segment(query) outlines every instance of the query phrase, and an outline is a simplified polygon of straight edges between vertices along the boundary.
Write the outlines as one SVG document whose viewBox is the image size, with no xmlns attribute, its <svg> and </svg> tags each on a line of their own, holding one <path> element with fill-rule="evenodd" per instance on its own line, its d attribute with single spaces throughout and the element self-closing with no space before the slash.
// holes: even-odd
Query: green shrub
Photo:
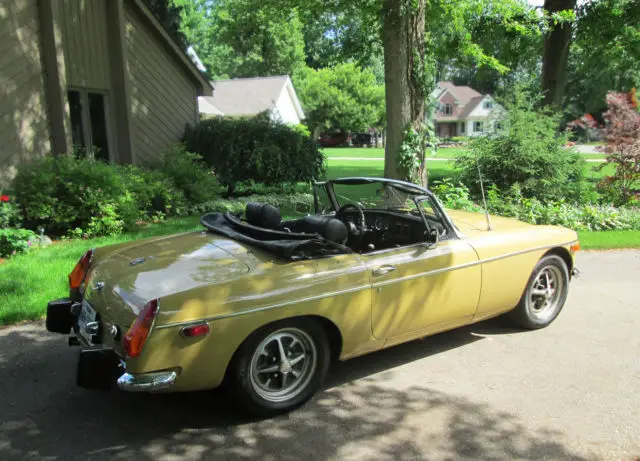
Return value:
<svg viewBox="0 0 640 461">
<path fill-rule="evenodd" d="M 183 191 L 178 188 L 166 175 L 159 171 L 148 170 L 130 165 L 118 167 L 125 189 L 130 193 L 137 208 L 137 219 L 148 221 L 159 215 L 169 216 L 185 214 L 187 206 Z"/>
<path fill-rule="evenodd" d="M 133 226 L 138 215 L 137 205 L 132 194 L 127 191 L 121 176 L 115 167 L 98 161 L 66 155 L 43 157 L 31 163 L 24 164 L 19 167 L 14 183 L 17 200 L 23 211 L 25 227 L 34 229 L 44 227 L 47 232 L 57 235 L 62 235 L 69 229 L 79 227 L 84 229 L 88 227 L 92 219 L 98 219 L 111 213 L 110 207 L 114 207 L 126 227 Z"/>
<path fill-rule="evenodd" d="M 470 187 L 475 196 L 479 196 L 478 164 L 485 183 L 506 191 L 515 184 L 520 185 L 524 197 L 535 197 L 541 200 L 557 200 L 584 201 L 589 199 L 585 194 L 586 189 L 583 173 L 584 162 L 578 154 L 563 147 L 566 142 L 566 135 L 557 133 L 559 117 L 546 110 L 534 110 L 535 98 L 531 95 L 517 90 L 506 106 L 507 111 L 504 122 L 504 129 L 496 133 L 474 139 L 470 144 L 470 150 L 456 159 L 461 181 Z"/>
<path fill-rule="evenodd" d="M 444 178 L 443 180 L 434 182 L 431 189 L 446 209 L 447 208 L 468 211 L 481 211 L 481 208 L 476 205 L 471 199 L 469 189 L 462 183 L 455 184 L 448 178 Z"/>
<path fill-rule="evenodd" d="M 35 233 L 26 229 L 6 228 L 8 229 L 0 229 L 0 257 L 5 258 L 9 257 L 15 254 L 27 251 L 31 245 L 30 241 L 37 237 Z"/>
<path fill-rule="evenodd" d="M 181 190 L 187 202 L 191 205 L 202 203 L 210 200 L 218 194 L 220 186 L 216 178 L 211 170 L 202 160 L 202 156 L 187 151 L 184 146 L 180 144 L 176 144 L 165 154 L 161 170 L 173 183 L 177 189 Z"/>
<path fill-rule="evenodd" d="M 507 193 L 502 193 L 493 185 L 487 192 L 487 203 L 490 212 L 503 216 L 515 218 L 533 224 L 559 225 L 579 231 L 585 230 L 594 231 L 634 229 L 632 230 L 640 230 L 640 211 L 633 208 L 618 208 L 607 205 L 596 205 L 592 204 L 580 205 L 568 203 L 564 201 L 551 201 L 543 202 L 535 198 L 528 198 L 523 195 L 519 187 L 515 184 Z"/>
<path fill-rule="evenodd" d="M 20 210 L 17 205 L 13 202 L 11 197 L 7 195 L 1 195 L 0 206 L 0 229 L 4 228 L 13 227 L 17 227 L 21 222 Z"/>
<path fill-rule="evenodd" d="M 237 183 L 252 181 L 269 185 L 286 183 L 305 182 L 324 176 L 324 158 L 314 141 L 310 137 L 279 123 L 274 122 L 263 116 L 234 119 L 218 117 L 201 121 L 194 127 L 188 127 L 185 133 L 184 139 L 187 150 L 201 155 L 206 163 L 213 168 L 220 182 L 227 187 L 228 193 L 232 193 Z"/>
<path fill-rule="evenodd" d="M 515 218 L 533 224 L 559 225 L 576 230 L 602 231 L 607 230 L 623 230 L 627 229 L 640 230 L 640 210 L 633 208 L 616 208 L 612 206 L 595 205 L 591 204 L 583 205 L 572 204 L 564 201 L 551 201 L 543 202 L 535 198 L 528 198 L 524 196 L 519 186 L 515 185 L 503 193 L 494 185 L 487 190 L 487 206 L 490 213 L 502 216 Z M 460 210 L 480 212 L 484 209 L 471 200 L 468 188 L 462 184 L 455 185 L 449 180 L 445 180 L 434 183 L 432 190 L 445 207 Z"/>
</svg>

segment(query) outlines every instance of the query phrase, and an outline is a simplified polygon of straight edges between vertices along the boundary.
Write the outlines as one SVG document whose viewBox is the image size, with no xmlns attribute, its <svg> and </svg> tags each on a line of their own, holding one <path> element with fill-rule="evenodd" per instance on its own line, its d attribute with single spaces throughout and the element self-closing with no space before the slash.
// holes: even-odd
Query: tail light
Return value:
<svg viewBox="0 0 640 461">
<path fill-rule="evenodd" d="M 138 357 L 142 351 L 144 345 L 152 328 L 155 318 L 159 308 L 159 303 L 158 299 L 153 299 L 146 304 L 123 338 L 123 343 L 124 349 L 128 357 Z"/>
<path fill-rule="evenodd" d="M 87 274 L 93 255 L 94 250 L 90 249 L 82 256 L 68 277 L 69 279 L 69 285 L 71 289 L 78 289 L 84 280 Z"/>
</svg>

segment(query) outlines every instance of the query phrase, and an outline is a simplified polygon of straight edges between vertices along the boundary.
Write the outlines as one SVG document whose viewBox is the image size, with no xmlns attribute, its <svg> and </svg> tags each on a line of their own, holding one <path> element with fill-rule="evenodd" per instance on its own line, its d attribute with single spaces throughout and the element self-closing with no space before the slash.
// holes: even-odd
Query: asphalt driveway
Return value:
<svg viewBox="0 0 640 461">
<path fill-rule="evenodd" d="M 581 253 L 578 264 L 584 275 L 573 282 L 567 308 L 549 329 L 523 333 L 495 320 L 397 347 L 334 366 L 327 389 L 299 411 L 271 420 L 252 420 L 235 409 L 221 392 L 169 395 L 102 394 L 76 388 L 74 382 L 76 351 L 67 347 L 65 337 L 45 333 L 42 322 L 0 330 L 0 460 L 46 459 L 51 460 L 251 460 L 478 460 L 632 460 L 640 451 L 640 251 Z"/>
</svg>

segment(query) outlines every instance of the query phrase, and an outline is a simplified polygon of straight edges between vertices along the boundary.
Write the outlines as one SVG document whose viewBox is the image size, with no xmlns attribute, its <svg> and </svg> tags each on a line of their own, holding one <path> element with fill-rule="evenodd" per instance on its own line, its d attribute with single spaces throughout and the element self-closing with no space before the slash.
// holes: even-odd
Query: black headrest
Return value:
<svg viewBox="0 0 640 461">
<path fill-rule="evenodd" d="M 308 231 L 318 233 L 326 239 L 334 242 L 343 244 L 348 239 L 348 230 L 345 224 L 340 220 L 325 216 L 305 216 L 303 220 Z"/>
<path fill-rule="evenodd" d="M 245 213 L 247 222 L 255 226 L 274 229 L 280 225 L 282 217 L 279 209 L 273 205 L 260 203 L 247 203 Z"/>
</svg>

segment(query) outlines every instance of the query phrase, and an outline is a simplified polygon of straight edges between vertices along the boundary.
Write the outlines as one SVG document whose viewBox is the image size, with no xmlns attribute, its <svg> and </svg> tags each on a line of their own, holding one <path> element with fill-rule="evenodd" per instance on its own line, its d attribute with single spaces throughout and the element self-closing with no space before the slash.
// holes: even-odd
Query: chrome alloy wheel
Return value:
<svg viewBox="0 0 640 461">
<path fill-rule="evenodd" d="M 303 391 L 310 381 L 317 366 L 317 351 L 314 342 L 306 332 L 295 328 L 285 328 L 269 334 L 257 347 L 251 359 L 250 366 L 250 384 L 254 391 L 261 397 L 270 402 L 283 402 L 293 398 Z"/>
<path fill-rule="evenodd" d="M 527 299 L 527 308 L 531 315 L 541 321 L 545 321 L 553 316 L 560 306 L 564 289 L 564 279 L 561 270 L 555 266 L 549 265 L 542 268 L 534 279 Z"/>
</svg>

